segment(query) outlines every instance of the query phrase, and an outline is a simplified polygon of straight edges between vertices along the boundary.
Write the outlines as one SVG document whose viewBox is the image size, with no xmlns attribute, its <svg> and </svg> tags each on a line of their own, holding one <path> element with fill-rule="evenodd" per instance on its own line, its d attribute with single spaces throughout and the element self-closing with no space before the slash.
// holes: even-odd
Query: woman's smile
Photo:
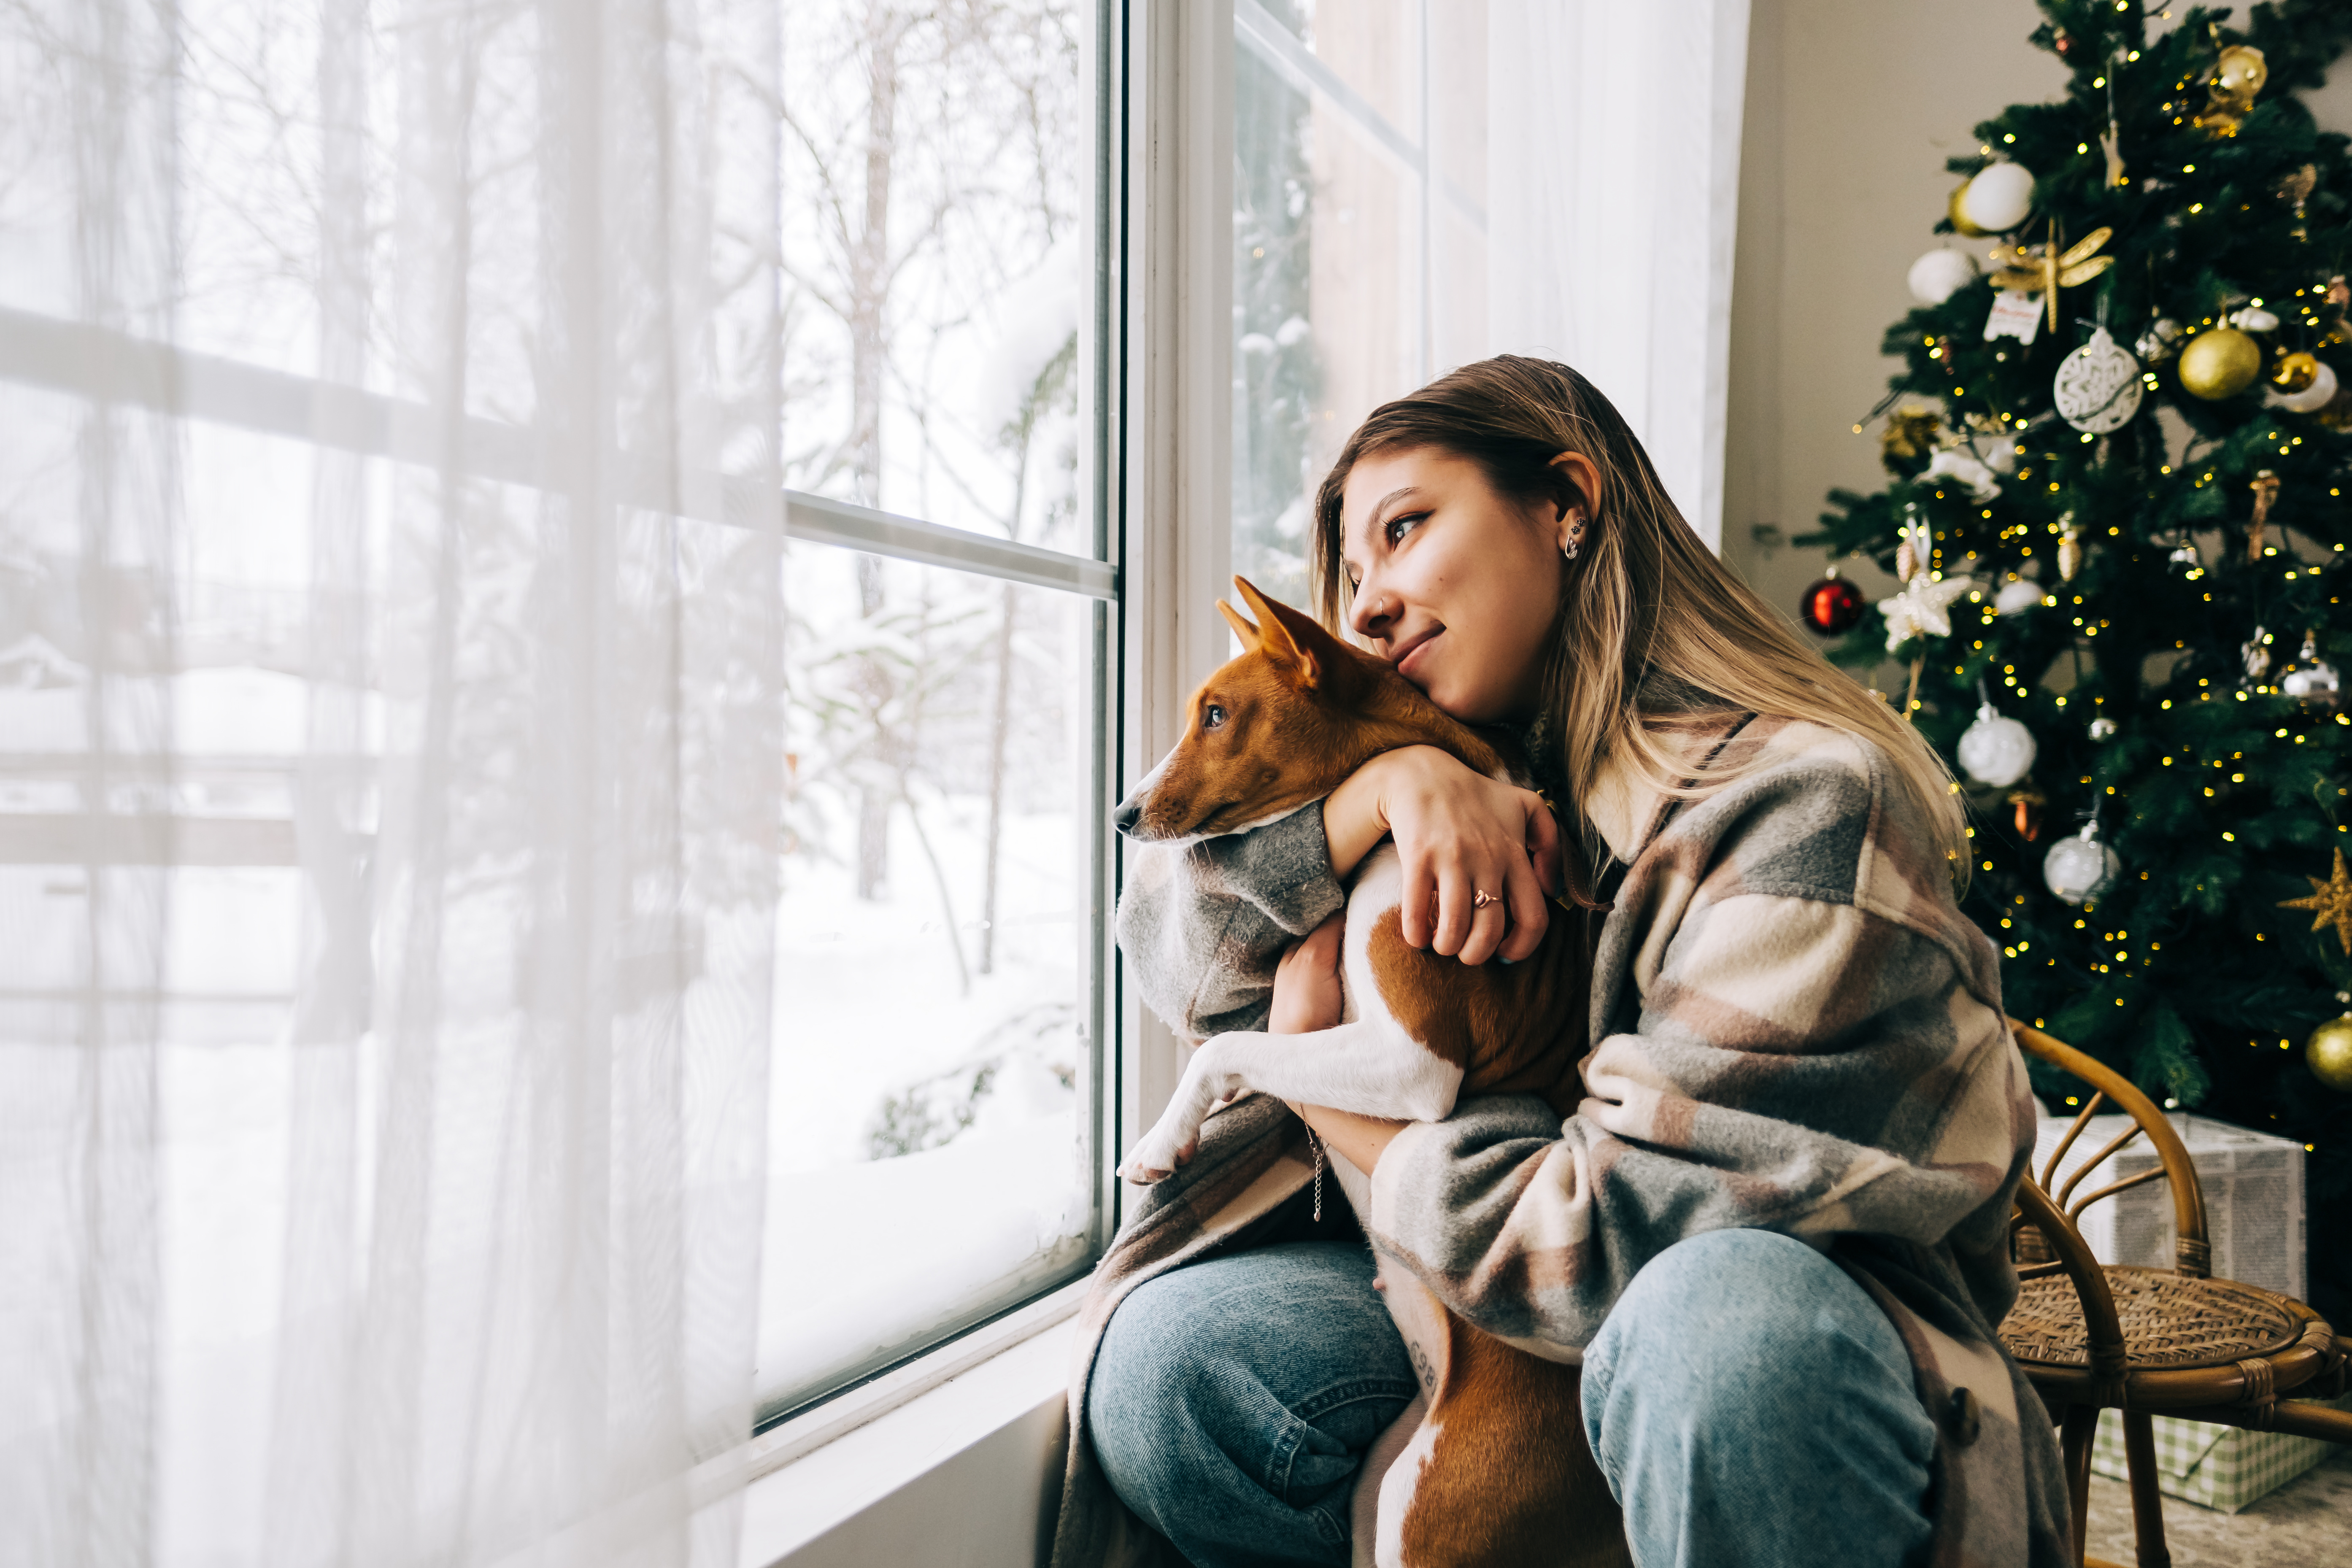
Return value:
<svg viewBox="0 0 2352 1568">
<path fill-rule="evenodd" d="M 1444 631 L 1444 626 L 1433 626 L 1424 630 L 1392 643 L 1385 650 L 1399 671 L 1418 684 L 1426 684 L 1422 678 L 1429 661 L 1426 658 Z"/>
</svg>

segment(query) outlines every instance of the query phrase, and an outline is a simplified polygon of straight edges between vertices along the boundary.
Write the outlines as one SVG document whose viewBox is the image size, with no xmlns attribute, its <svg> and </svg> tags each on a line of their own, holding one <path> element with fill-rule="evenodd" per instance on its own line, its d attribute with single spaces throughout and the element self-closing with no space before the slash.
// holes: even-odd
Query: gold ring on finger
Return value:
<svg viewBox="0 0 2352 1568">
<path fill-rule="evenodd" d="M 1500 902 L 1496 896 L 1483 890 L 1474 889 L 1473 909 L 1482 909 Z"/>
</svg>

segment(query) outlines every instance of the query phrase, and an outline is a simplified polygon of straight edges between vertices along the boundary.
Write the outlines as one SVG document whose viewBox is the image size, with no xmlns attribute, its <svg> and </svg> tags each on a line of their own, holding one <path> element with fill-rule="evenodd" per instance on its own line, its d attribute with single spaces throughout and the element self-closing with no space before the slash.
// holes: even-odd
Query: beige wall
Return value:
<svg viewBox="0 0 2352 1568">
<path fill-rule="evenodd" d="M 1975 150 L 1971 127 L 2012 102 L 2048 100 L 2063 91 L 2067 75 L 2058 61 L 2025 41 L 2042 17 L 2031 0 L 1753 0 L 1731 329 L 1723 555 L 1773 605 L 1793 616 L 1801 592 L 1826 565 L 1822 552 L 1763 546 L 1755 536 L 1759 525 L 1777 526 L 1785 539 L 1813 530 L 1832 487 L 1873 490 L 1884 484 L 1874 426 L 1857 437 L 1850 427 L 1880 399 L 1895 365 L 1877 352 L 1886 328 L 1912 307 L 1905 275 L 1917 255 L 1943 241 L 1931 231 L 1957 180 L 1944 172 L 1944 159 Z M 2310 102 L 2323 126 L 2352 130 L 2352 61 Z M 1848 569 L 1874 597 L 1893 584 L 1865 563 Z"/>
</svg>

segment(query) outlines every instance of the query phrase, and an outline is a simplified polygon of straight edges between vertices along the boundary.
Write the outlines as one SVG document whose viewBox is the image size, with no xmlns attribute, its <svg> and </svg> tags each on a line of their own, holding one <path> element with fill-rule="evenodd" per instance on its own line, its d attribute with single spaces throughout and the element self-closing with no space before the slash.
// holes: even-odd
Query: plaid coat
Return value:
<svg viewBox="0 0 2352 1568">
<path fill-rule="evenodd" d="M 1391 1142 L 1373 1175 L 1367 1228 L 1458 1313 L 1495 1335 L 1575 1350 L 1589 1342 L 1634 1272 L 1675 1241 L 1712 1228 L 1771 1228 L 1821 1246 L 1881 1302 L 1910 1352 L 1921 1403 L 1937 1422 L 1934 1565 L 2062 1564 L 2069 1539 L 2065 1487 L 2050 1418 L 1993 1333 L 2017 1291 L 2005 1239 L 2011 1196 L 2032 1147 L 2035 1114 L 2022 1060 L 2003 1024 L 1995 948 L 1958 910 L 1937 837 L 1876 748 L 1851 734 L 1796 721 L 1738 718 L 1695 730 L 1692 755 L 1729 781 L 1697 801 L 1675 800 L 1619 768 L 1604 774 L 1587 812 L 1624 871 L 1596 952 L 1583 1103 L 1564 1123 L 1528 1096 L 1466 1100 L 1447 1121 L 1409 1125 Z M 1341 905 L 1316 810 L 1246 834 L 1136 854 L 1118 920 L 1129 975 L 1155 1011 L 1186 1037 L 1263 1026 L 1280 947 Z M 1194 1165 L 1145 1198 L 1103 1263 L 1082 1323 L 1072 1394 L 1073 1436 L 1055 1563 L 1136 1562 L 1166 1549 L 1103 1488 L 1084 1437 L 1085 1381 L 1103 1324 L 1135 1284 L 1265 1224 L 1307 1174 L 1287 1111 L 1246 1101 L 1213 1121 Z"/>
</svg>

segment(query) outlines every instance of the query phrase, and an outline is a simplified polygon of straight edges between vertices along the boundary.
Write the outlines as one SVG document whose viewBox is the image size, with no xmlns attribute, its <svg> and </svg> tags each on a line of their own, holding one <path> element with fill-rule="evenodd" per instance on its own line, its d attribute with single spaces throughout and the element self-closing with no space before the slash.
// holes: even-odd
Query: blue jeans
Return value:
<svg viewBox="0 0 2352 1568">
<path fill-rule="evenodd" d="M 1769 1232 L 1737 1230 L 1700 1235 L 1666 1250 L 1637 1275 L 1587 1351 L 1583 1385 L 1584 1435 L 1620 1502 L 1639 1568 L 1756 1568 L 1782 1564 L 1899 1565 L 1918 1557 L 1932 1531 L 1923 1510 L 1937 1430 L 1916 1396 L 1909 1361 L 1893 1328 L 1865 1291 L 1809 1246 Z M 1200 1568 L 1281 1563 L 1346 1564 L 1351 1483 L 1365 1450 L 1416 1391 L 1407 1356 L 1370 1283 L 1374 1266 L 1361 1245 L 1314 1241 L 1272 1247 L 1200 1263 L 1142 1285 L 1113 1314 L 1089 1385 L 1087 1414 L 1097 1457 L 1115 1491 Z"/>
</svg>

